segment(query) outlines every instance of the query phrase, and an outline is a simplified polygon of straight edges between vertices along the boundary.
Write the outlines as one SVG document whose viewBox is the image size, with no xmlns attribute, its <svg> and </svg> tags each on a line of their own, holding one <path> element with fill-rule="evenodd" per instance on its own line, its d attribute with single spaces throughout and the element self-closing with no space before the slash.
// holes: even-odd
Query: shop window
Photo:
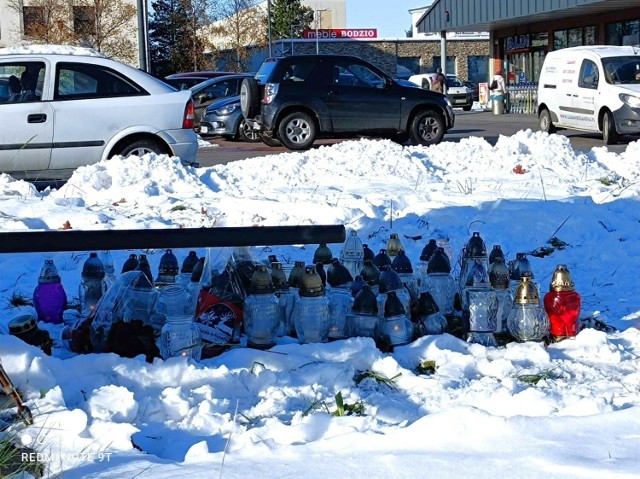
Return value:
<svg viewBox="0 0 640 479">
<path fill-rule="evenodd" d="M 44 11 L 44 7 L 25 6 L 23 9 L 23 20 L 24 36 L 37 36 L 38 32 L 42 30 L 45 26 Z"/>
<path fill-rule="evenodd" d="M 554 42 L 553 46 L 554 50 L 564 49 L 568 47 L 568 30 L 563 30 L 559 31 L 554 31 Z"/>
<path fill-rule="evenodd" d="M 456 63 L 456 56 L 446 56 L 446 74 L 457 74 Z M 441 56 L 433 56 L 433 71 L 436 72 L 437 68 L 441 67 Z"/>
<path fill-rule="evenodd" d="M 568 30 L 568 47 L 571 47 L 580 46 L 583 44 L 582 33 L 582 28 L 574 28 L 576 29 L 572 29 Z"/>
<path fill-rule="evenodd" d="M 414 74 L 420 73 L 420 57 L 416 56 L 417 57 L 397 57 L 397 65 L 405 68 L 409 70 Z"/>
<path fill-rule="evenodd" d="M 488 82 L 489 76 L 489 56 L 467 56 L 468 72 L 468 80 L 473 82 L 477 84 L 484 82 Z"/>
<path fill-rule="evenodd" d="M 95 11 L 94 7 L 86 6 L 73 6 L 73 16 L 74 32 L 79 35 L 83 36 L 90 35 L 95 35 L 96 33 L 95 14 L 94 16 Z"/>
<path fill-rule="evenodd" d="M 598 28 L 595 26 L 589 26 L 584 28 L 584 45 L 595 45 L 599 44 L 598 37 Z"/>
</svg>

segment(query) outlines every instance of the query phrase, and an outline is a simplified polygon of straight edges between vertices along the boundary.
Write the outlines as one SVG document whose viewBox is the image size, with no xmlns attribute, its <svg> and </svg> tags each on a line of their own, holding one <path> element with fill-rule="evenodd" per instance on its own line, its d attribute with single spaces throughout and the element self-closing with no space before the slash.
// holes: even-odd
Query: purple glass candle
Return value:
<svg viewBox="0 0 640 479">
<path fill-rule="evenodd" d="M 45 260 L 38 281 L 38 286 L 34 289 L 33 300 L 35 309 L 39 320 L 47 323 L 58 324 L 63 323 L 63 313 L 67 306 L 67 297 L 56 268 L 52 260 Z"/>
</svg>

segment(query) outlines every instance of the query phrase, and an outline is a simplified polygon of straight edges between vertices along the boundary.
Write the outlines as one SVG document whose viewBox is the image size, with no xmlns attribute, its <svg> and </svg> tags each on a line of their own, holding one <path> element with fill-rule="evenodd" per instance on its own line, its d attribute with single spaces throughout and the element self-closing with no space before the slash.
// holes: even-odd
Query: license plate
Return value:
<svg viewBox="0 0 640 479">
<path fill-rule="evenodd" d="M 464 103 L 467 101 L 464 99 L 457 99 L 456 98 L 455 103 Z"/>
<path fill-rule="evenodd" d="M 208 127 L 206 126 L 201 126 L 200 128 L 200 132 L 203 133 L 208 133 Z"/>
</svg>

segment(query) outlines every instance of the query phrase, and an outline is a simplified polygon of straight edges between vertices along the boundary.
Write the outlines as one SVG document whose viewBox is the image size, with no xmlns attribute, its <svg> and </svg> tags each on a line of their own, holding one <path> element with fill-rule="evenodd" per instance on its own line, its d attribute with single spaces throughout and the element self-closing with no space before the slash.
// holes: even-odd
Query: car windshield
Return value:
<svg viewBox="0 0 640 479">
<path fill-rule="evenodd" d="M 463 85 L 461 81 L 456 77 L 447 77 L 447 86 L 448 88 L 457 87 L 462 87 Z"/>
<path fill-rule="evenodd" d="M 607 57 L 602 59 L 602 64 L 604 69 L 606 82 L 613 84 L 640 84 L 640 56 L 619 56 L 617 57 Z"/>
</svg>

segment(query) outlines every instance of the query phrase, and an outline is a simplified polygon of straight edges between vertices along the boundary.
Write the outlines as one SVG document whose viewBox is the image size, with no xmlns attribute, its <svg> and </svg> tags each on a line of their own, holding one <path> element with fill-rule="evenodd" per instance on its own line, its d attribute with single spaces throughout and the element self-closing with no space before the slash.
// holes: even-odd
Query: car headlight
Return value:
<svg viewBox="0 0 640 479">
<path fill-rule="evenodd" d="M 452 107 L 452 103 L 449 97 L 447 95 L 445 98 L 446 104 L 450 107 Z"/>
<path fill-rule="evenodd" d="M 214 110 L 214 113 L 220 116 L 224 116 L 229 115 L 233 112 L 238 108 L 240 107 L 240 103 L 238 102 L 236 103 L 232 103 L 224 106 L 218 109 Z"/>
<path fill-rule="evenodd" d="M 638 97 L 633 95 L 625 94 L 619 94 L 619 99 L 632 108 L 640 108 L 640 97 Z"/>
</svg>

